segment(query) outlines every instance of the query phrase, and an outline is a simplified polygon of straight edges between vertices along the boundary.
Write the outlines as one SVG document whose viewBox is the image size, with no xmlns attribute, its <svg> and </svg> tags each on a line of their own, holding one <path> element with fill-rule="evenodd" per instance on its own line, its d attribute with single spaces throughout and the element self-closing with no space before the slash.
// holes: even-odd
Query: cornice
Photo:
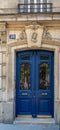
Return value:
<svg viewBox="0 0 60 130">
<path fill-rule="evenodd" d="M 6 21 L 4 22 L 9 21 L 7 22 L 12 21 L 21 21 L 19 22 L 24 21 L 60 21 L 60 13 L 55 14 L 51 13 L 52 14 L 47 13 L 49 14 L 0 14 L 0 21 Z"/>
</svg>

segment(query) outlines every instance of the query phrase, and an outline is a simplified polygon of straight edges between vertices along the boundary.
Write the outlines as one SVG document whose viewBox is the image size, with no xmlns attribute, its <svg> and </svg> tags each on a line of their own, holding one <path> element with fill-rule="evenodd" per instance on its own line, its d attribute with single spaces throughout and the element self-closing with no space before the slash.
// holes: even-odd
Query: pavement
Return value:
<svg viewBox="0 0 60 130">
<path fill-rule="evenodd" d="M 54 124 L 44 124 L 46 125 L 42 124 L 44 125 L 40 124 L 0 124 L 0 130 L 59 130 L 59 126 Z"/>
</svg>

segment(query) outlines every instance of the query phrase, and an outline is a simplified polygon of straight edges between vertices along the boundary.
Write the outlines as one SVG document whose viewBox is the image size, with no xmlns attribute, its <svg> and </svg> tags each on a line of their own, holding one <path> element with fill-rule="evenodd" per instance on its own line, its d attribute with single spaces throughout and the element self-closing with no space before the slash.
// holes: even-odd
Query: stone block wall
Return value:
<svg viewBox="0 0 60 130">
<path fill-rule="evenodd" d="M 16 101 L 15 103 L 16 91 L 16 83 L 15 79 L 16 77 L 15 70 L 16 64 L 15 66 L 16 60 L 16 52 L 21 50 L 34 49 L 40 49 L 54 51 L 54 118 L 56 123 L 60 123 L 60 86 L 59 81 L 60 75 L 59 71 L 60 63 L 59 61 L 60 57 L 59 50 L 60 46 L 59 37 L 60 39 L 59 35 L 60 30 L 59 26 L 58 28 L 57 26 L 56 33 L 54 36 L 55 28 L 56 28 L 55 24 L 53 28 L 53 24 L 51 29 L 50 24 L 49 25 L 48 30 L 44 30 L 44 34 L 45 33 L 43 38 L 41 42 L 41 46 L 40 47 L 38 41 L 36 46 L 33 42 L 34 46 L 32 46 L 32 43 L 30 47 L 28 47 L 28 44 L 27 39 L 25 42 L 20 40 L 19 37 L 18 38 L 17 40 L 15 39 L 14 41 L 9 39 L 9 34 L 14 32 L 19 36 L 19 32 L 21 35 L 20 31 L 22 30 L 23 26 L 19 21 L 19 24 L 17 26 L 13 27 L 13 21 L 12 24 L 12 28 L 10 25 L 8 29 L 6 26 L 6 23 L 1 23 L 0 26 L 0 39 L 1 37 L 0 44 L 0 122 L 9 123 L 13 123 L 13 122 L 16 117 L 15 113 L 15 109 Z M 32 28 L 32 26 L 31 25 L 27 26 Z M 25 22 L 24 25 L 25 27 Z M 58 24 L 56 25 L 58 26 Z M 25 28 L 26 30 L 26 27 Z M 15 30 L 17 31 L 14 31 Z M 39 31 L 38 32 L 39 34 Z"/>
</svg>

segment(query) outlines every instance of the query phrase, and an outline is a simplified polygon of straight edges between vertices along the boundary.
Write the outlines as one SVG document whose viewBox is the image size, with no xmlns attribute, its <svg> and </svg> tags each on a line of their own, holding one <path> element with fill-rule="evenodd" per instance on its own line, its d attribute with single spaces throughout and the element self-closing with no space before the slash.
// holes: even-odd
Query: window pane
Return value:
<svg viewBox="0 0 60 130">
<path fill-rule="evenodd" d="M 24 8 L 24 12 L 28 12 L 28 0 L 24 0 L 24 5 L 25 3 Z"/>
<path fill-rule="evenodd" d="M 24 11 L 24 5 L 20 5 L 19 9 L 20 7 L 20 13 L 23 13 Z"/>
<path fill-rule="evenodd" d="M 34 4 L 34 0 L 30 0 L 30 12 L 34 12 L 35 5 Z"/>
<path fill-rule="evenodd" d="M 36 0 L 37 6 L 36 4 L 36 8 L 37 12 L 40 12 L 40 0 Z"/>
<path fill-rule="evenodd" d="M 43 63 L 41 64 L 40 65 L 40 78 L 39 89 L 45 89 L 43 90 L 48 89 L 49 89 L 50 83 L 50 67 L 48 63 Z"/>
<path fill-rule="evenodd" d="M 49 56 L 41 55 L 40 58 L 42 60 L 48 60 L 49 58 Z"/>
<path fill-rule="evenodd" d="M 20 89 L 27 90 L 25 89 L 30 89 L 30 65 L 26 63 L 27 64 L 22 64 L 20 67 Z"/>
<path fill-rule="evenodd" d="M 25 56 L 20 59 L 24 60 L 30 60 L 30 56 Z"/>
<path fill-rule="evenodd" d="M 38 12 L 47 12 L 47 3 L 46 5 L 47 1 L 48 0 L 37 0 L 37 3 L 41 3 L 38 5 Z"/>
</svg>

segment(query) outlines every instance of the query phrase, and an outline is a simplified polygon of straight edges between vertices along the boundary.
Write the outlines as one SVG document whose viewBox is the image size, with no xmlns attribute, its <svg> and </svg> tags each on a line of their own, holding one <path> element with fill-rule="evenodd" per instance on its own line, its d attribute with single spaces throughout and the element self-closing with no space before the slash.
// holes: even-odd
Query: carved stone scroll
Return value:
<svg viewBox="0 0 60 130">
<path fill-rule="evenodd" d="M 26 34 L 25 29 L 23 29 L 20 34 L 19 37 L 20 40 L 22 41 L 27 40 L 27 38 Z"/>
<path fill-rule="evenodd" d="M 48 31 L 47 27 L 44 27 L 43 35 L 42 38 L 48 40 L 52 40 L 52 37 L 49 31 Z"/>
</svg>

